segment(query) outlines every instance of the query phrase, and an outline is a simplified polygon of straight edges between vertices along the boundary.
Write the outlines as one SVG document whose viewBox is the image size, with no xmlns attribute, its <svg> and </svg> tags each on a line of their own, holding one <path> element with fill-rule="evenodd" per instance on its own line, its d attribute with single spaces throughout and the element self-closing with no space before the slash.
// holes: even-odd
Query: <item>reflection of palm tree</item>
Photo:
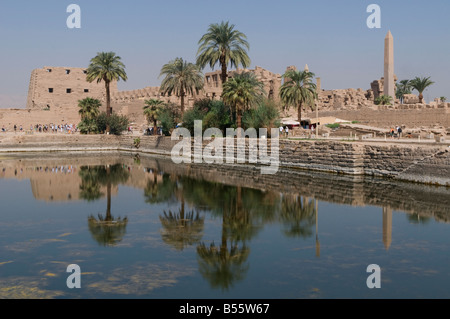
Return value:
<svg viewBox="0 0 450 319">
<path fill-rule="evenodd" d="M 177 182 L 171 179 L 169 174 L 163 174 L 160 184 L 157 179 L 157 174 L 155 171 L 153 174 L 153 180 L 151 179 L 147 180 L 147 185 L 144 191 L 145 202 L 152 204 L 156 203 L 169 202 L 174 200 L 174 193 L 177 186 Z"/>
<path fill-rule="evenodd" d="M 254 224 L 251 207 L 252 201 L 245 203 L 241 198 L 246 198 L 245 192 L 253 192 L 254 190 L 245 189 L 217 184 L 209 184 L 210 190 L 214 191 L 214 185 L 222 195 L 222 201 L 216 201 L 215 207 L 211 207 L 214 211 L 222 213 L 222 226 L 221 243 L 220 247 L 216 247 L 214 242 L 208 247 L 202 242 L 197 248 L 198 260 L 200 273 L 208 280 L 213 288 L 218 288 L 227 289 L 232 286 L 234 282 L 241 280 L 249 269 L 249 265 L 246 262 L 250 252 L 247 242 L 256 234 L 260 227 Z"/>
<path fill-rule="evenodd" d="M 79 174 L 81 178 L 81 184 L 79 188 L 80 190 L 79 197 L 89 202 L 97 200 L 104 196 L 100 189 L 100 184 L 97 177 L 97 170 L 91 167 L 85 166 L 80 168 Z"/>
<path fill-rule="evenodd" d="M 100 213 L 97 220 L 92 214 L 88 219 L 89 229 L 94 239 L 100 244 L 104 246 L 111 246 L 116 244 L 121 241 L 126 232 L 126 226 L 128 221 L 127 217 L 123 218 L 120 217 L 114 218 L 111 213 L 111 193 L 112 185 L 118 185 L 119 183 L 123 183 L 127 181 L 129 177 L 129 172 L 119 164 L 115 165 L 99 166 L 93 168 L 93 173 L 95 178 L 101 185 L 106 185 L 107 191 L 107 204 L 106 215 L 104 218 Z"/>
<path fill-rule="evenodd" d="M 285 227 L 284 234 L 289 237 L 301 237 L 306 238 L 313 235 L 312 227 L 315 225 L 315 212 L 314 201 L 308 199 L 298 195 L 285 195 L 282 200 L 281 207 L 280 218 Z"/>
<path fill-rule="evenodd" d="M 163 228 L 161 232 L 164 241 L 176 249 L 180 250 L 201 240 L 204 223 L 204 218 L 199 217 L 199 212 L 206 211 L 222 218 L 221 244 L 217 247 L 214 242 L 210 244 L 200 243 L 197 247 L 199 270 L 202 275 L 216 288 L 228 289 L 234 282 L 243 279 L 249 267 L 247 261 L 250 251 L 248 243 L 261 228 L 264 222 L 274 220 L 276 213 L 279 209 L 279 195 L 254 189 L 230 186 L 224 184 L 191 178 L 186 176 L 174 178 L 165 173 L 161 182 L 155 174 L 154 179 L 149 179 L 145 192 L 146 202 L 151 203 L 167 202 L 176 198 L 180 201 L 181 207 L 178 213 L 168 211 L 159 217 Z M 186 214 L 184 208 L 186 202 L 197 211 L 196 215 L 192 210 Z"/>
<path fill-rule="evenodd" d="M 104 219 L 102 215 L 98 214 L 98 220 L 91 215 L 88 219 L 89 230 L 92 236 L 100 245 L 105 246 L 113 246 L 120 242 L 123 238 L 126 233 L 126 228 L 128 220 L 127 217 L 121 219 L 120 217 L 116 219 L 111 216 L 110 214 Z"/>
<path fill-rule="evenodd" d="M 227 242 L 223 235 L 222 231 L 222 243 L 220 247 L 216 247 L 213 242 L 208 248 L 203 242 L 197 248 L 197 253 L 200 258 L 198 259 L 199 265 L 199 270 L 203 277 L 207 278 L 213 288 L 218 288 L 227 289 L 232 286 L 233 282 L 238 281 L 243 279 L 250 265 L 244 264 L 249 256 L 250 249 L 244 244 L 240 247 L 237 242 L 232 242 L 229 248 L 227 246 Z"/>
<path fill-rule="evenodd" d="M 183 202 L 178 214 L 175 214 L 170 211 L 168 213 L 164 210 L 164 216 L 159 216 L 161 223 L 163 227 L 162 236 L 163 241 L 171 245 L 178 250 L 182 250 L 188 246 L 199 242 L 202 236 L 204 223 L 204 217 L 200 217 L 198 212 L 196 213 L 192 211 L 185 214 L 184 207 L 184 202 Z"/>
</svg>

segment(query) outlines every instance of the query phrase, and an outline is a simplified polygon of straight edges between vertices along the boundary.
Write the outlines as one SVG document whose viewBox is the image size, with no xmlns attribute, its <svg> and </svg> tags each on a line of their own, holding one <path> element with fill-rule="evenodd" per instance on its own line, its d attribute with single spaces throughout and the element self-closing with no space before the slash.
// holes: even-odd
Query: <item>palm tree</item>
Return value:
<svg viewBox="0 0 450 319">
<path fill-rule="evenodd" d="M 232 68 L 241 65 L 245 68 L 249 66 L 251 62 L 247 52 L 249 49 L 249 44 L 246 35 L 239 31 L 234 29 L 236 25 L 231 25 L 227 22 L 222 22 L 219 24 L 211 24 L 208 29 L 208 32 L 202 36 L 198 43 L 199 47 L 197 54 L 197 63 L 202 69 L 208 64 L 212 69 L 218 62 L 222 68 L 221 77 L 222 85 L 226 82 L 228 77 L 227 70 L 228 64 Z"/>
<path fill-rule="evenodd" d="M 283 76 L 285 80 L 284 84 L 280 87 L 280 97 L 286 108 L 288 108 L 291 106 L 296 106 L 298 115 L 298 122 L 302 123 L 301 122 L 301 113 L 303 104 L 308 104 L 313 109 L 314 101 L 317 97 L 316 86 L 312 81 L 312 80 L 315 75 L 314 73 L 307 71 L 287 70 Z"/>
<path fill-rule="evenodd" d="M 401 102 L 403 105 L 403 99 L 405 94 L 410 94 L 412 93 L 412 89 L 411 85 L 410 80 L 401 80 L 397 86 L 396 94 L 396 98 L 398 98 Z"/>
<path fill-rule="evenodd" d="M 99 109 L 101 105 L 101 104 L 100 100 L 88 97 L 86 98 L 78 101 L 79 110 L 79 114 L 80 114 L 82 120 L 91 120 L 96 118 L 99 114 L 100 113 Z"/>
<path fill-rule="evenodd" d="M 110 99 L 110 83 L 113 81 L 118 81 L 121 79 L 125 81 L 127 80 L 127 76 L 125 72 L 125 66 L 121 61 L 121 57 L 117 56 L 114 52 L 100 52 L 95 57 L 91 59 L 90 64 L 87 70 L 87 75 L 86 80 L 91 83 L 91 82 L 96 81 L 99 83 L 103 81 L 105 83 L 106 97 L 106 112 L 108 119 L 111 114 Z M 108 134 L 110 131 L 110 126 L 108 120 L 106 131 Z"/>
<path fill-rule="evenodd" d="M 431 77 L 425 77 L 421 78 L 417 77 L 410 81 L 411 85 L 411 87 L 419 92 L 419 103 L 423 103 L 423 93 L 427 87 L 428 87 L 435 83 L 436 82 L 431 81 L 430 78 Z"/>
<path fill-rule="evenodd" d="M 441 102 L 446 102 L 447 98 L 445 96 L 441 96 L 440 99 Z"/>
<path fill-rule="evenodd" d="M 257 80 L 256 76 L 252 73 L 248 72 L 236 73 L 233 78 L 223 84 L 223 90 L 222 97 L 223 101 L 233 107 L 236 112 L 237 128 L 241 128 L 241 123 L 242 113 L 255 103 L 262 101 L 264 92 L 263 87 L 263 83 Z"/>
<path fill-rule="evenodd" d="M 193 95 L 195 91 L 197 95 L 201 89 L 202 91 L 204 84 L 204 77 L 199 68 L 195 64 L 185 61 L 181 58 L 176 58 L 163 66 L 161 70 L 160 77 L 164 75 L 165 77 L 161 84 L 161 91 L 165 94 L 171 95 L 173 93 L 181 99 L 181 117 L 184 113 L 184 99 L 187 93 Z"/>
<path fill-rule="evenodd" d="M 144 113 L 144 114 L 147 118 L 148 122 L 153 122 L 153 135 L 157 135 L 157 123 L 159 115 L 164 104 L 164 102 L 160 100 L 156 99 L 145 100 Z"/>
<path fill-rule="evenodd" d="M 375 104 L 378 105 L 392 105 L 392 97 L 388 95 L 379 95 L 375 100 Z"/>
</svg>

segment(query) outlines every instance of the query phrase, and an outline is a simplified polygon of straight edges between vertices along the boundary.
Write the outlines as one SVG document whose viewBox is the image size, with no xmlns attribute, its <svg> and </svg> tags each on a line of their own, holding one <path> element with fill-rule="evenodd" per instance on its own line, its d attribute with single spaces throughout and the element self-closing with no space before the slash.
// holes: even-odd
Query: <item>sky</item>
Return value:
<svg viewBox="0 0 450 319">
<path fill-rule="evenodd" d="M 127 1 L 109 0 L 40 0 L 0 0 L 0 108 L 12 107 L 25 108 L 31 71 L 45 66 L 62 67 L 88 67 L 90 59 L 100 52 L 114 52 L 121 57 L 126 67 L 128 81 L 119 83 L 119 90 L 129 90 L 161 85 L 159 74 L 162 66 L 175 58 L 180 57 L 190 62 L 195 62 L 199 40 L 211 24 L 228 21 L 245 34 L 250 45 L 249 55 L 251 59 L 250 69 L 259 66 L 282 75 L 288 66 L 293 65 L 302 70 L 307 63 L 311 72 L 321 79 L 322 89 L 370 88 L 370 82 L 382 78 L 384 65 L 384 39 L 388 31 L 392 32 L 394 38 L 395 72 L 399 80 L 428 76 L 436 83 L 423 93 L 427 102 L 441 96 L 450 97 L 450 0 L 419 0 L 320 0 L 314 1 L 292 0 L 229 0 L 225 1 L 207 0 L 131 0 Z M 66 12 L 69 4 L 78 4 L 81 10 L 81 28 L 68 28 L 66 22 L 71 13 Z M 373 12 L 366 12 L 369 4 L 378 4 L 381 12 L 381 28 L 369 28 L 366 21 Z M 208 66 L 203 72 L 212 71 Z"/>
</svg>

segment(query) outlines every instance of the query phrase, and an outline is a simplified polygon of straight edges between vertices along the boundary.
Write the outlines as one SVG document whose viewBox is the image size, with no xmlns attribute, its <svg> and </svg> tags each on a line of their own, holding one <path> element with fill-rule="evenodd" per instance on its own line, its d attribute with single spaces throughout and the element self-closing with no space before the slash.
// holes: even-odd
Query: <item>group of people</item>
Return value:
<svg viewBox="0 0 450 319">
<path fill-rule="evenodd" d="M 145 135 L 154 135 L 154 128 L 152 127 L 148 127 L 145 131 Z M 162 135 L 162 129 L 163 128 L 159 127 L 157 129 L 157 135 Z"/>
<path fill-rule="evenodd" d="M 394 130 L 394 128 L 391 128 L 390 133 L 390 137 L 393 138 L 395 137 L 395 134 L 400 140 L 402 133 L 402 128 L 400 126 L 396 126 Z"/>
<path fill-rule="evenodd" d="M 46 132 L 57 133 L 74 133 L 78 132 L 78 128 L 77 125 L 73 124 L 62 124 L 58 125 L 54 124 L 37 124 L 35 125 L 30 125 L 29 131 L 31 132 L 48 133 Z M 19 132 L 23 132 L 24 130 L 23 126 L 21 125 L 14 124 L 13 129 L 15 133 Z M 6 132 L 7 130 L 3 124 L 2 128 L 2 132 Z"/>
<path fill-rule="evenodd" d="M 279 127 L 280 132 L 280 136 L 283 136 L 288 137 L 289 135 L 289 128 L 287 125 L 285 128 L 282 126 Z"/>
</svg>

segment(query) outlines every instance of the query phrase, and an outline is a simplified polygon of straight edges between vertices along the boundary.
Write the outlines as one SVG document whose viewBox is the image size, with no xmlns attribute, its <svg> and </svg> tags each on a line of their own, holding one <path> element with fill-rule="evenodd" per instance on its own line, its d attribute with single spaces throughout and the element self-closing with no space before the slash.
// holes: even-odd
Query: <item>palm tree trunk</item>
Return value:
<svg viewBox="0 0 450 319">
<path fill-rule="evenodd" d="M 298 121 L 300 124 L 301 126 L 301 121 L 302 107 L 302 103 L 299 103 L 297 112 L 298 114 Z"/>
<path fill-rule="evenodd" d="M 241 135 L 241 131 L 240 129 L 242 125 L 241 126 L 242 117 L 242 113 L 240 108 L 238 107 L 236 111 L 236 116 L 237 130 L 237 137 L 239 138 L 243 137 Z"/>
<path fill-rule="evenodd" d="M 109 81 L 105 81 L 106 97 L 106 106 L 107 110 L 106 111 L 107 118 L 106 133 L 109 133 L 110 131 L 110 126 L 109 119 L 111 114 L 110 99 L 110 83 Z"/>
<path fill-rule="evenodd" d="M 184 113 L 184 102 L 185 104 L 184 97 L 185 93 L 183 87 L 181 90 L 181 117 L 183 117 Z"/>
<path fill-rule="evenodd" d="M 154 122 L 153 133 L 153 135 L 157 135 L 157 120 L 152 121 Z"/>
<path fill-rule="evenodd" d="M 222 86 L 227 80 L 228 75 L 227 72 L 227 66 L 226 62 L 225 57 L 221 57 L 220 60 L 221 67 L 222 69 L 221 76 Z"/>
<path fill-rule="evenodd" d="M 421 103 L 422 105 L 423 101 L 423 95 L 420 91 L 419 98 L 419 103 Z"/>
</svg>

